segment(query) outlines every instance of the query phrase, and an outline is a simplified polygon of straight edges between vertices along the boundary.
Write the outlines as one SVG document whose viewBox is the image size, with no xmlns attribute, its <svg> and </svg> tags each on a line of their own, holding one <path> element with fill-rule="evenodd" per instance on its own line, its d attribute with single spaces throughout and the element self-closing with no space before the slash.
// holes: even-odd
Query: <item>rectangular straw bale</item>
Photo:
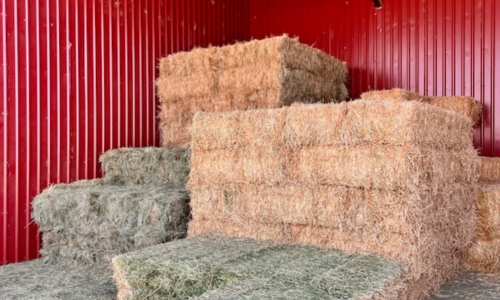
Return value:
<svg viewBox="0 0 500 300">
<path fill-rule="evenodd" d="M 181 148 L 169 148 L 147 147 L 143 148 L 121 148 L 108 150 L 98 158 L 105 174 L 105 178 L 111 180 L 115 179 L 132 184 L 145 184 L 160 185 L 164 187 L 179 188 L 185 188 L 190 168 L 190 150 Z"/>
<path fill-rule="evenodd" d="M 482 114 L 482 106 L 480 102 L 475 99 L 471 97 L 459 96 L 446 96 L 444 97 L 429 97 L 429 103 L 431 104 L 453 112 L 466 117 L 470 119 L 476 125 L 480 122 Z"/>
<path fill-rule="evenodd" d="M 273 128 L 268 130 L 282 130 L 273 134 L 280 140 L 283 136 L 288 147 L 295 149 L 305 146 L 324 145 L 339 145 L 352 146 L 358 144 L 367 144 L 371 143 L 382 144 L 423 146 L 438 149 L 463 149 L 472 147 L 471 141 L 473 133 L 471 122 L 464 118 L 435 107 L 414 102 L 379 102 L 358 100 L 347 103 L 303 105 L 281 108 L 279 113 L 273 115 L 267 110 L 256 110 L 233 113 L 208 113 L 195 115 L 191 129 L 192 139 L 198 150 L 207 149 L 220 149 L 246 145 L 247 136 L 239 136 L 238 125 L 238 118 L 245 118 L 249 120 L 248 125 L 250 129 L 262 122 L 273 124 L 277 122 L 283 122 L 283 128 Z M 274 139 L 265 139 L 271 144 Z M 223 127 L 222 133 L 217 132 Z M 261 135 L 266 132 L 260 130 Z"/>
<path fill-rule="evenodd" d="M 195 153 L 191 156 L 191 164 L 197 167 L 192 169 L 189 181 L 191 185 L 195 184 L 258 183 L 277 184 L 285 180 L 284 168 L 286 167 L 286 152 L 283 148 L 270 146 L 268 147 L 251 147 L 232 150 L 211 150 Z"/>
<path fill-rule="evenodd" d="M 451 190 L 441 190 L 437 194 L 429 191 L 416 192 L 388 191 L 369 189 L 348 188 L 343 186 L 300 186 L 291 184 L 278 186 L 233 184 L 231 185 L 205 185 L 192 187 L 190 191 L 192 214 L 195 219 L 208 219 L 212 218 L 224 221 L 242 222 L 247 221 L 258 222 L 268 224 L 281 224 L 312 225 L 336 229 L 351 234 L 361 230 L 376 231 L 382 232 L 389 231 L 401 234 L 408 234 L 415 229 L 407 226 L 407 214 L 413 209 L 417 211 L 429 209 L 428 204 L 433 202 L 434 197 L 439 197 L 441 202 L 453 201 L 457 198 L 474 197 L 474 189 L 457 187 Z M 451 210 L 447 214 L 454 214 L 454 218 L 462 218 L 464 212 L 472 210 L 471 204 L 457 211 Z M 472 230 L 468 235 L 469 241 L 473 234 Z M 443 209 L 449 209 L 448 205 L 442 205 Z"/>
<path fill-rule="evenodd" d="M 284 108 L 279 109 L 262 109 L 255 113 L 248 113 L 244 111 L 235 111 L 222 114 L 204 113 L 200 112 L 195 115 L 191 129 L 192 143 L 193 149 L 200 150 L 225 149 L 232 149 L 242 147 L 279 146 L 284 144 L 282 133 L 285 122 L 286 112 Z"/>
<path fill-rule="evenodd" d="M 311 184 L 343 185 L 353 187 L 361 187 L 385 189 L 406 189 L 436 188 L 446 182 L 470 182 L 475 180 L 477 160 L 474 156 L 476 152 L 472 149 L 468 151 L 437 151 L 411 146 L 395 146 L 367 145 L 352 147 L 309 147 L 298 150 L 290 154 L 285 167 L 286 179 L 296 182 Z M 258 182 L 257 179 L 248 176 L 246 182 Z M 256 168 L 261 167 L 258 161 L 253 163 Z"/>
<path fill-rule="evenodd" d="M 291 69 L 301 69 L 322 75 L 330 75 L 335 74 L 339 77 L 345 78 L 347 75 L 347 69 L 345 63 L 338 60 L 320 50 L 301 43 L 296 39 L 289 38 L 285 35 L 277 37 L 269 38 L 261 40 L 253 40 L 248 42 L 220 47 L 196 48 L 188 52 L 180 52 L 166 57 L 160 60 L 160 77 L 171 76 L 184 76 L 212 71 L 215 70 L 219 71 L 248 66 L 254 66 L 259 63 L 263 66 L 273 63 L 279 62 Z"/>
<path fill-rule="evenodd" d="M 228 299 L 238 299 L 242 297 L 256 299 L 269 299 L 276 295 L 290 299 L 340 299 L 369 299 L 369 295 L 393 295 L 396 300 L 396 294 L 403 288 L 401 279 L 404 269 L 400 264 L 371 255 L 349 255 L 341 251 L 333 250 L 322 250 L 315 247 L 279 245 L 248 240 L 201 238 L 193 238 L 153 247 L 139 251 L 118 256 L 113 261 L 113 267 L 118 289 L 118 299 L 143 299 L 147 294 L 149 299 Z"/>
<path fill-rule="evenodd" d="M 32 217 L 43 233 L 45 261 L 57 262 L 64 257 L 91 264 L 100 261 L 105 261 L 114 255 L 142 247 L 164 242 L 183 235 L 186 229 L 186 224 L 189 213 L 188 194 L 185 190 L 171 189 L 163 187 L 128 185 L 102 185 L 86 187 L 71 190 L 57 186 L 50 187 L 37 196 L 32 203 L 33 208 Z"/>
<path fill-rule="evenodd" d="M 357 100 L 349 103 L 346 121 L 343 128 L 344 139 L 346 144 L 361 143 L 378 143 L 400 145 L 408 144 L 439 149 L 452 149 L 459 150 L 473 147 L 471 143 L 473 135 L 472 125 L 469 120 L 438 108 L 417 102 L 380 102 Z"/>
<path fill-rule="evenodd" d="M 500 182 L 500 158 L 496 157 L 480 157 L 481 163 L 480 172 L 480 176 L 479 180 L 482 182 Z"/>
<path fill-rule="evenodd" d="M 400 101 L 415 101 L 428 102 L 428 97 L 422 96 L 416 93 L 403 89 L 397 88 L 392 89 L 384 90 L 377 90 L 365 92 L 361 94 L 360 98 L 367 100 L 379 100 Z"/>
<path fill-rule="evenodd" d="M 193 153 L 191 162 L 193 167 L 190 176 L 190 184 L 226 184 L 237 183 L 260 184 L 274 184 L 292 182 L 299 184 L 314 184 L 343 185 L 351 187 L 361 187 L 387 189 L 396 189 L 435 188 L 446 182 L 454 181 L 469 182 L 476 179 L 476 168 L 477 162 L 474 148 L 467 151 L 437 151 L 411 146 L 373 145 L 351 147 L 336 146 L 306 147 L 292 152 L 279 147 L 244 148 L 233 150 L 213 150 Z"/>
</svg>

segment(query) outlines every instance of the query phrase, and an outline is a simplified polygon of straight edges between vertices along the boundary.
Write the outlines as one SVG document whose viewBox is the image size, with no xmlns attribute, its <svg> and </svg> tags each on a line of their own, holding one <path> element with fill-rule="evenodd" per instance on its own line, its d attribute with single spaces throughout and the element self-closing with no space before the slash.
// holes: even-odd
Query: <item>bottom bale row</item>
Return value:
<svg viewBox="0 0 500 300">
<path fill-rule="evenodd" d="M 371 255 L 352 255 L 336 250 L 325 250 L 310 246 L 282 245 L 269 242 L 259 242 L 246 239 L 223 239 L 196 237 L 156 246 L 118 256 L 113 259 L 113 267 L 118 290 L 118 300 L 149 299 L 263 299 L 279 298 L 284 299 L 397 299 L 398 292 L 404 288 L 401 278 L 405 270 L 399 263 Z"/>
</svg>

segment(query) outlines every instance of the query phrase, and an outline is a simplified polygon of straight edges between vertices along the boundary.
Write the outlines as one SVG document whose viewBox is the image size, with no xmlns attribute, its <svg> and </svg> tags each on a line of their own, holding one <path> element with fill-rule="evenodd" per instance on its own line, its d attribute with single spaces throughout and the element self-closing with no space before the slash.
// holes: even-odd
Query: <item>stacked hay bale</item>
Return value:
<svg viewBox="0 0 500 300">
<path fill-rule="evenodd" d="M 344 63 L 319 50 L 300 43 L 295 39 L 283 36 L 222 47 L 214 47 L 178 53 L 160 60 L 160 76 L 157 80 L 157 91 L 160 101 L 160 128 L 163 144 L 168 147 L 184 145 L 190 141 L 188 129 L 194 114 L 199 111 L 219 112 L 257 108 L 276 108 L 296 102 L 340 101 L 345 99 L 347 95 L 345 84 L 347 69 Z"/>
<path fill-rule="evenodd" d="M 196 237 L 156 246 L 118 256 L 113 259 L 114 276 L 118 290 L 118 300 L 161 299 L 314 299 L 397 299 L 394 290 L 402 288 L 401 279 L 404 269 L 399 263 L 371 255 L 349 255 L 344 252 L 335 250 L 323 250 L 316 247 L 281 245 L 268 242 L 259 242 L 250 240 L 222 239 Z"/>
<path fill-rule="evenodd" d="M 478 217 L 478 226 L 475 239 L 467 251 L 464 261 L 465 268 L 471 271 L 477 272 L 496 273 L 500 272 L 500 158 L 481 157 L 480 184 L 480 193 L 476 203 L 476 209 Z"/>
<path fill-rule="evenodd" d="M 407 286 L 400 298 L 420 299 L 435 289 L 457 271 L 459 254 L 472 239 L 476 223 L 473 200 L 476 194 L 476 173 L 477 155 L 470 141 L 472 137 L 472 122 L 465 118 L 430 105 L 417 102 L 361 101 L 339 104 L 303 105 L 271 110 L 240 111 L 220 114 L 198 113 L 193 120 L 191 170 L 189 185 L 193 220 L 189 225 L 188 235 L 215 234 L 322 246 L 353 252 L 366 252 L 397 259 L 408 267 L 406 277 Z"/>
<path fill-rule="evenodd" d="M 176 148 L 124 148 L 107 151 L 100 159 L 106 175 L 103 179 L 83 180 L 68 184 L 58 184 L 49 187 L 33 200 L 33 219 L 39 226 L 42 233 L 42 248 L 40 252 L 45 260 L 51 263 L 58 263 L 62 260 L 69 259 L 91 264 L 102 261 L 110 261 L 114 255 L 153 245 L 184 236 L 187 230 L 186 226 L 189 213 L 189 196 L 185 188 L 189 170 L 189 150 Z"/>
<path fill-rule="evenodd" d="M 368 100 L 381 100 L 404 101 L 419 101 L 431 104 L 467 117 L 473 121 L 474 125 L 478 125 L 481 119 L 482 109 L 480 102 L 471 97 L 459 96 L 429 97 L 424 96 L 402 89 L 397 88 L 389 90 L 378 90 L 366 92 L 361 95 L 361 99 Z"/>
</svg>

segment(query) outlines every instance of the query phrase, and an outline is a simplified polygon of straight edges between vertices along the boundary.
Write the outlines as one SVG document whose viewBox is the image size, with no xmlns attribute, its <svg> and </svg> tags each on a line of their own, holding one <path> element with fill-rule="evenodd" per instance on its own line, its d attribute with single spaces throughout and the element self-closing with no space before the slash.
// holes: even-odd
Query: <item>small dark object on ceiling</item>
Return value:
<svg viewBox="0 0 500 300">
<path fill-rule="evenodd" d="M 374 4 L 375 8 L 379 9 L 382 8 L 382 0 L 373 0 L 374 2 Z"/>
</svg>

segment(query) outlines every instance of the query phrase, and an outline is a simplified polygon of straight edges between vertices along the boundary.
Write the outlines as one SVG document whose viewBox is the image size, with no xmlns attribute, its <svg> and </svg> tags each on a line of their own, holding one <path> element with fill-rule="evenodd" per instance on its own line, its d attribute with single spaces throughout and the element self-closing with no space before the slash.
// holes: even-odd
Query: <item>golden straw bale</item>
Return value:
<svg viewBox="0 0 500 300">
<path fill-rule="evenodd" d="M 286 165 L 286 152 L 282 147 L 252 147 L 239 149 L 234 151 L 226 150 L 211 150 L 193 153 L 191 159 L 191 164 L 196 166 L 196 170 L 192 169 L 189 180 L 190 184 L 245 183 L 260 183 L 277 184 L 283 181 L 285 178 L 283 169 Z"/>
<path fill-rule="evenodd" d="M 314 184 L 343 185 L 351 187 L 361 187 L 385 189 L 413 189 L 417 187 L 437 188 L 444 182 L 456 181 L 463 182 L 469 182 L 477 177 L 475 168 L 477 161 L 474 148 L 467 151 L 437 151 L 410 146 L 376 145 L 372 144 L 353 147 L 329 146 L 306 147 L 295 151 L 288 151 L 284 148 L 276 146 L 243 148 L 232 150 L 209 150 L 201 152 L 193 151 L 191 159 L 192 169 L 190 175 L 190 181 L 194 184 L 223 184 L 238 183 L 261 184 L 273 184 L 293 182 L 300 184 Z"/>
<path fill-rule="evenodd" d="M 463 149 L 473 147 L 471 142 L 473 135 L 472 124 L 468 119 L 432 106 L 413 101 L 409 102 L 366 101 L 358 100 L 349 103 L 343 131 L 344 139 L 346 144 L 359 143 L 379 143 L 400 145 L 409 144 L 444 149 Z"/>
<path fill-rule="evenodd" d="M 192 215 L 201 219 L 217 218 L 223 221 L 230 220 L 235 222 L 248 220 L 254 222 L 270 224 L 279 224 L 283 223 L 301 225 L 309 224 L 336 229 L 350 233 L 358 232 L 362 229 L 382 232 L 387 230 L 397 233 L 404 233 L 407 228 L 401 225 L 407 218 L 407 214 L 412 208 L 419 209 L 418 205 L 426 207 L 423 202 L 430 203 L 436 194 L 426 190 L 418 192 L 388 191 L 373 189 L 348 188 L 343 186 L 314 186 L 294 185 L 290 184 L 277 186 L 242 184 L 228 184 L 226 185 L 207 185 L 193 186 L 190 191 Z M 440 190 L 437 195 L 444 201 L 452 201 L 456 197 L 470 197 L 474 190 L 458 188 L 451 190 Z M 449 214 L 458 213 L 454 217 L 461 217 L 460 212 L 450 211 Z M 460 208 L 465 211 L 474 209 L 471 206 Z M 473 232 L 467 235 L 469 240 L 472 236 Z"/>
<path fill-rule="evenodd" d="M 475 99 L 471 97 L 459 96 L 450 96 L 446 97 L 429 97 L 429 103 L 431 104 L 456 113 L 464 116 L 472 120 L 475 125 L 479 123 L 481 119 L 482 111 L 482 107 L 480 102 Z"/>
<path fill-rule="evenodd" d="M 192 74 L 208 72 L 215 70 L 218 71 L 247 66 L 254 66 L 258 64 L 264 67 L 272 63 L 278 62 L 292 69 L 302 69 L 320 75 L 325 75 L 338 74 L 339 77 L 347 77 L 347 69 L 345 63 L 338 60 L 327 54 L 322 51 L 299 42 L 297 38 L 289 38 L 285 35 L 282 36 L 252 41 L 222 47 L 196 48 L 188 52 L 180 52 L 166 57 L 160 60 L 160 77 L 171 76 L 186 76 Z"/>
<path fill-rule="evenodd" d="M 361 94 L 360 98 L 367 100 L 379 100 L 402 101 L 416 101 L 427 102 L 428 98 L 407 90 L 398 88 L 386 90 L 377 90 L 365 92 Z"/>
<path fill-rule="evenodd" d="M 481 157 L 480 178 L 479 180 L 483 182 L 500 182 L 500 158 L 494 157 Z"/>
<path fill-rule="evenodd" d="M 373 143 L 380 144 L 425 146 L 436 149 L 456 149 L 471 148 L 472 135 L 471 122 L 467 119 L 435 107 L 414 102 L 381 102 L 358 100 L 347 103 L 325 104 L 295 105 L 291 107 L 281 108 L 278 115 L 273 115 L 267 110 L 255 110 L 243 112 L 217 113 L 208 113 L 196 115 L 193 120 L 191 131 L 193 142 L 200 150 L 207 149 L 220 149 L 240 147 L 248 144 L 247 137 L 240 135 L 238 128 L 238 118 L 247 118 L 254 121 L 256 125 L 246 125 L 252 128 L 256 126 L 265 129 L 267 135 L 264 139 L 269 143 L 273 143 L 272 137 L 281 141 L 282 137 L 289 148 L 296 149 L 304 146 L 325 145 L 341 145 L 348 146 Z M 275 126 L 278 117 L 280 123 L 283 109 L 285 116 L 284 126 Z M 234 121 L 228 122 L 229 118 Z"/>
<path fill-rule="evenodd" d="M 202 113 L 197 113 L 193 120 L 193 124 L 190 131 L 192 136 L 193 142 L 192 147 L 197 150 L 226 149 L 231 149 L 246 146 L 258 147 L 260 146 L 283 145 L 284 141 L 281 133 L 285 124 L 286 110 L 282 108 L 280 109 L 263 109 L 256 113 L 247 113 L 244 111 L 235 111 L 222 114 Z"/>
</svg>

